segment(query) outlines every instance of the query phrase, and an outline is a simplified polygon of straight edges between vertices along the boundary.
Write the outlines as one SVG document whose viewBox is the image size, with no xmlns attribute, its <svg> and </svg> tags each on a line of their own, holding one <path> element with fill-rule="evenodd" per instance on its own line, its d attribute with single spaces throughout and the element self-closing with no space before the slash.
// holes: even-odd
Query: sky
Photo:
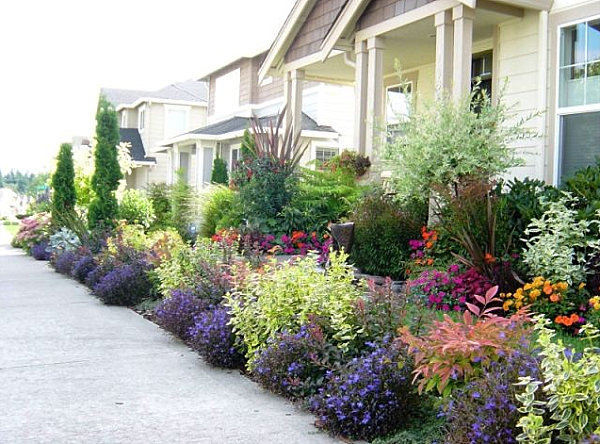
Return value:
<svg viewBox="0 0 600 444">
<path fill-rule="evenodd" d="M 21 0 L 1 2 L 0 10 L 0 170 L 4 175 L 11 169 L 35 173 L 52 170 L 60 144 L 71 141 L 73 136 L 93 136 L 95 125 L 94 118 L 100 87 L 145 90 L 156 90 L 173 83 L 197 78 L 229 62 L 246 55 L 253 55 L 269 47 L 294 4 L 294 0 L 179 0 L 159 1 L 137 0 Z"/>
</svg>

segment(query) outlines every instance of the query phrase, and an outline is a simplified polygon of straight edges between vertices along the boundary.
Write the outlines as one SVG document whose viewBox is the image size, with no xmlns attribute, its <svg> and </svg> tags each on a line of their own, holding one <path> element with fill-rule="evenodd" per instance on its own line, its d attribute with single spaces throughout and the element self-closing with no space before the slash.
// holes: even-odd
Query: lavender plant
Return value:
<svg viewBox="0 0 600 444">
<path fill-rule="evenodd" d="M 64 274 L 70 276 L 75 262 L 78 258 L 77 252 L 73 250 L 68 250 L 56 255 L 53 259 L 53 265 L 55 269 L 58 273 Z"/>
<path fill-rule="evenodd" d="M 201 312 L 195 319 L 195 324 L 189 329 L 190 344 L 208 363 L 218 367 L 229 368 L 236 368 L 244 366 L 243 354 L 238 351 L 235 343 L 236 339 L 229 324 L 230 318 L 230 314 L 226 308 L 222 306 L 217 306 L 215 308 Z"/>
<path fill-rule="evenodd" d="M 132 306 L 137 304 L 149 296 L 152 290 L 152 285 L 147 273 L 151 270 L 151 266 L 143 260 L 139 260 L 132 263 L 119 266 L 101 278 L 99 282 L 93 288 L 94 293 L 105 303 L 111 305 L 117 305 Z"/>
<path fill-rule="evenodd" d="M 49 261 L 51 256 L 49 251 L 46 251 L 48 247 L 48 240 L 43 240 L 31 246 L 31 254 L 36 260 Z"/>
<path fill-rule="evenodd" d="M 91 254 L 85 254 L 78 259 L 73 265 L 72 272 L 72 276 L 79 282 L 84 283 L 86 279 L 91 272 L 97 268 L 97 264 L 94 258 Z"/>
</svg>

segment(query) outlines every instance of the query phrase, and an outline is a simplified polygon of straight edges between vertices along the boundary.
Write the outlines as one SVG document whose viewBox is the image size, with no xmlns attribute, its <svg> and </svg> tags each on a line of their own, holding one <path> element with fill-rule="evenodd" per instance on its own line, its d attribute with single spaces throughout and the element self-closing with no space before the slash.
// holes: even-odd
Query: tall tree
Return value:
<svg viewBox="0 0 600 444">
<path fill-rule="evenodd" d="M 88 216 L 88 222 L 91 229 L 101 225 L 112 226 L 117 215 L 118 205 L 115 193 L 122 175 L 118 161 L 117 148 L 120 139 L 119 135 L 117 114 L 113 106 L 101 95 L 96 116 L 97 125 L 96 130 L 95 168 L 91 185 L 96 195 L 90 204 Z"/>
<path fill-rule="evenodd" d="M 213 164 L 213 168 L 211 178 L 211 183 L 222 184 L 227 185 L 229 181 L 226 162 L 220 157 L 216 157 Z"/>
<path fill-rule="evenodd" d="M 74 170 L 72 148 L 70 143 L 63 143 L 60 147 L 57 163 L 56 170 L 52 177 L 51 185 L 53 190 L 52 201 L 52 217 L 54 221 L 60 221 L 74 212 L 77 197 L 74 182 Z"/>
<path fill-rule="evenodd" d="M 0 170 L 0 188 L 4 187 L 4 178 Z"/>
</svg>

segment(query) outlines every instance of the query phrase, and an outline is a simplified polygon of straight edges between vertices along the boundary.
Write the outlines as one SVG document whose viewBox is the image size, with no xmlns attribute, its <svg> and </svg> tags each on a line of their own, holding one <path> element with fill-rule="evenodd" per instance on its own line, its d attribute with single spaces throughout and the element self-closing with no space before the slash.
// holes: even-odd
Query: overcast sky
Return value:
<svg viewBox="0 0 600 444">
<path fill-rule="evenodd" d="M 60 144 L 76 135 L 93 136 L 95 124 L 94 117 L 100 87 L 154 90 L 172 83 L 198 77 L 217 67 L 242 56 L 256 53 L 269 47 L 293 5 L 294 0 L 172 0 L 165 1 L 131 0 L 21 0 L 1 2 L 0 10 L 0 170 L 5 174 L 11 169 L 33 172 L 50 171 Z"/>
</svg>

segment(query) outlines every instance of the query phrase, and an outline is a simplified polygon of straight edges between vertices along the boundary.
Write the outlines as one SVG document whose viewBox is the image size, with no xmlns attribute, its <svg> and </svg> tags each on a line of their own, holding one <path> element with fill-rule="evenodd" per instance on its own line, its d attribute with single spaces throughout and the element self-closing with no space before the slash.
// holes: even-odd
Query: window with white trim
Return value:
<svg viewBox="0 0 600 444">
<path fill-rule="evenodd" d="M 595 163 L 596 157 L 600 156 L 600 18 L 586 20 L 576 24 L 562 27 L 560 31 L 560 42 L 558 82 L 558 109 L 557 114 L 558 142 L 559 146 L 557 162 L 558 166 L 558 178 L 560 182 L 579 169 Z"/>
<path fill-rule="evenodd" d="M 230 153 L 230 157 L 229 170 L 232 171 L 236 166 L 239 159 L 239 156 L 240 148 L 238 147 L 234 148 L 231 148 Z"/>
<path fill-rule="evenodd" d="M 128 126 L 128 111 L 129 110 L 125 109 L 121 111 L 121 128 L 127 128 Z"/>
<path fill-rule="evenodd" d="M 325 147 L 321 147 L 317 146 L 315 150 L 315 158 L 317 162 L 317 165 L 321 165 L 329 160 L 339 154 L 339 149 L 337 148 Z"/>
<path fill-rule="evenodd" d="M 215 79 L 215 91 L 214 95 L 215 105 L 215 115 L 226 115 L 234 112 L 239 106 L 240 84 L 240 69 L 238 68 Z"/>
<path fill-rule="evenodd" d="M 183 134 L 188 130 L 189 112 L 189 108 L 186 107 L 165 106 L 165 118 L 164 137 L 167 138 Z"/>
<path fill-rule="evenodd" d="M 138 127 L 139 131 L 143 131 L 145 127 L 145 120 L 146 110 L 145 106 L 143 107 L 141 107 L 138 112 Z"/>
<path fill-rule="evenodd" d="M 386 121 L 388 126 L 398 124 L 406 120 L 410 113 L 411 108 L 413 84 L 409 81 L 402 84 L 389 86 L 386 90 Z"/>
</svg>

